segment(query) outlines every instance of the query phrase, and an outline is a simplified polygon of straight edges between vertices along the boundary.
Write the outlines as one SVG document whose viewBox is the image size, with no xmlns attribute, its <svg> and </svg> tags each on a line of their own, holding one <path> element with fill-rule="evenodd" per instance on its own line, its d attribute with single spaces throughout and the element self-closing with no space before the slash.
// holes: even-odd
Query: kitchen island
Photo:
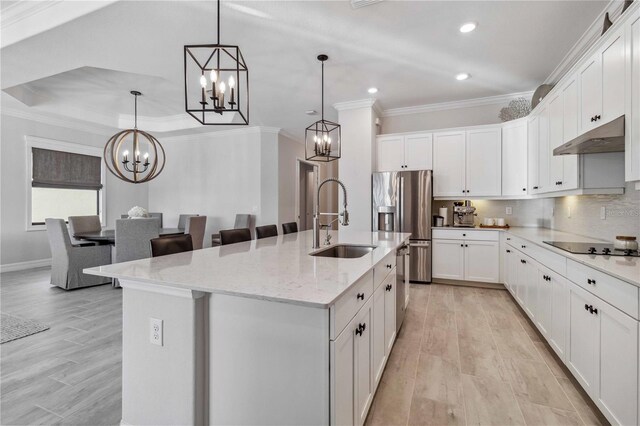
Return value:
<svg viewBox="0 0 640 426">
<path fill-rule="evenodd" d="M 325 248 L 312 250 L 312 231 L 303 232 L 173 255 L 86 269 L 85 273 L 118 278 L 123 289 L 123 424 L 363 424 L 395 338 L 396 250 L 408 240 L 409 234 L 342 231 L 332 233 L 334 245 L 348 244 L 376 246 L 372 251 L 357 258 L 334 258 L 309 255 Z"/>
</svg>

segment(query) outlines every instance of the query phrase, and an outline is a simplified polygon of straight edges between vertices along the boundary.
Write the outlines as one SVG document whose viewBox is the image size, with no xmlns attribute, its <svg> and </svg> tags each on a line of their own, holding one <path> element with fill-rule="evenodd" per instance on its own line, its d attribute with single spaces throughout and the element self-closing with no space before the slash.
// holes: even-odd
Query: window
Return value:
<svg viewBox="0 0 640 426">
<path fill-rule="evenodd" d="M 27 230 L 44 229 L 45 218 L 62 218 L 66 220 L 69 216 L 84 215 L 101 215 L 104 194 L 103 183 L 105 175 L 102 166 L 101 150 L 97 148 L 48 140 L 40 138 L 27 137 L 27 154 L 29 175 L 27 209 Z"/>
</svg>

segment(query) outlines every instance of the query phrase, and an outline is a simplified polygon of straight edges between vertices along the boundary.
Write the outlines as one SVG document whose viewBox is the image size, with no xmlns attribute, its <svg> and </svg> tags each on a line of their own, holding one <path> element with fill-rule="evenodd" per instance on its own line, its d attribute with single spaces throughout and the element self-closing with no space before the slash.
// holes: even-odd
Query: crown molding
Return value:
<svg viewBox="0 0 640 426">
<path fill-rule="evenodd" d="M 579 60 L 586 54 L 601 36 L 603 22 L 606 13 L 608 12 L 611 20 L 615 22 L 620 16 L 624 2 L 623 0 L 611 0 L 578 40 L 572 47 L 562 60 L 545 80 L 543 84 L 555 84 L 574 67 Z"/>
<path fill-rule="evenodd" d="M 116 2 L 116 0 L 72 1 L 56 0 L 34 1 L 20 0 L 4 8 L 0 17 L 1 36 L 0 45 L 3 48 L 61 25 L 105 7 Z"/>
<path fill-rule="evenodd" d="M 366 99 L 350 101 L 340 102 L 333 105 L 334 109 L 338 111 L 342 111 L 347 110 L 365 108 L 372 108 L 377 112 L 381 112 L 377 99 L 373 98 L 368 98 L 370 99 Z"/>
<path fill-rule="evenodd" d="M 456 101 L 445 102 L 398 108 L 383 110 L 381 116 L 388 117 L 424 113 L 443 110 L 457 109 L 504 103 L 520 97 L 531 98 L 534 91 L 528 91 L 526 92 L 520 92 L 502 95 Z"/>
<path fill-rule="evenodd" d="M 103 136 L 109 136 L 115 133 L 118 129 L 114 127 L 68 118 L 60 116 L 56 116 L 34 111 L 30 111 L 9 107 L 3 107 L 1 114 L 5 116 L 27 120 L 49 125 L 80 131 Z"/>
</svg>

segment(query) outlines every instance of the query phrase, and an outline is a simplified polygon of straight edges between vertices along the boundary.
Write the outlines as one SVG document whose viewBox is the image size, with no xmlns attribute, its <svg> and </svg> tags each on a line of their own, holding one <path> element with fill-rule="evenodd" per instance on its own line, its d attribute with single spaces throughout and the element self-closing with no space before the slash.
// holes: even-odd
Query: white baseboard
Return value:
<svg viewBox="0 0 640 426">
<path fill-rule="evenodd" d="M 51 258 L 46 259 L 34 260 L 31 261 L 20 262 L 8 264 L 0 265 L 0 272 L 4 273 L 5 272 L 9 272 L 18 271 L 36 268 L 43 267 L 51 265 Z"/>
</svg>

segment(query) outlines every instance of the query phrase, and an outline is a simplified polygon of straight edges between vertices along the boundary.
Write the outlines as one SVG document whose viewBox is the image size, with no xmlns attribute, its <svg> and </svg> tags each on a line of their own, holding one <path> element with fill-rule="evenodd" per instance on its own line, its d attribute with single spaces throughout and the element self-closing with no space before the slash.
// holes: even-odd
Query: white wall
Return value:
<svg viewBox="0 0 640 426">
<path fill-rule="evenodd" d="M 507 106 L 508 102 L 471 107 L 441 110 L 412 114 L 384 117 L 382 119 L 382 123 L 381 134 L 409 132 L 442 129 L 456 127 L 490 124 L 501 123 L 498 115 L 501 108 Z"/>
<path fill-rule="evenodd" d="M 1 139 L 0 146 L 1 176 L 0 257 L 0 264 L 4 267 L 10 264 L 43 260 L 51 257 L 46 231 L 26 231 L 27 161 L 24 135 L 28 135 L 91 146 L 103 147 L 109 136 L 89 133 L 41 123 L 29 120 L 1 115 Z M 105 188 L 107 196 L 105 218 L 107 226 L 113 227 L 116 219 L 134 205 L 148 206 L 148 184 L 137 185 L 125 183 L 108 173 Z"/>
<path fill-rule="evenodd" d="M 357 108 L 339 110 L 339 122 L 341 126 L 341 135 L 342 153 L 339 162 L 339 178 L 345 185 L 348 192 L 348 210 L 350 214 L 350 221 L 349 228 L 358 230 L 371 231 L 371 174 L 373 170 L 374 155 L 373 151 L 375 135 L 375 120 L 377 116 L 371 106 Z M 339 191 L 339 209 L 342 210 L 342 195 Z"/>
<path fill-rule="evenodd" d="M 297 199 L 296 195 L 297 165 L 298 159 L 305 159 L 304 144 L 280 134 L 278 138 L 278 179 L 279 183 L 278 214 L 278 223 L 283 223 L 297 221 L 296 212 L 296 205 Z"/>
</svg>

